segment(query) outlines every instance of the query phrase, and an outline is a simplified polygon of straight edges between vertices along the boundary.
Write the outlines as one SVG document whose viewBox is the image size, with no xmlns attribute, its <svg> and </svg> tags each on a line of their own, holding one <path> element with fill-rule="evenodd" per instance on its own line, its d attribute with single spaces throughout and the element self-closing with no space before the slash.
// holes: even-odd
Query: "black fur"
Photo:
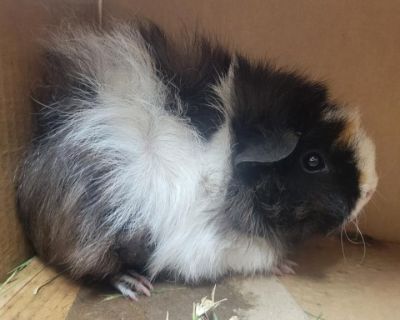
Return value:
<svg viewBox="0 0 400 320">
<path fill-rule="evenodd" d="M 335 146 L 334 142 L 346 125 L 344 121 L 327 122 L 321 117 L 325 111 L 337 108 L 328 99 L 326 89 L 322 84 L 308 81 L 296 74 L 277 70 L 267 65 L 251 65 L 244 57 L 239 57 L 235 75 L 235 81 L 232 89 L 234 98 L 233 102 L 235 113 L 232 124 L 236 148 L 234 155 L 241 151 L 243 147 L 253 143 L 258 144 L 265 131 L 279 132 L 292 131 L 300 135 L 300 139 L 293 153 L 288 157 L 273 164 L 247 163 L 236 166 L 230 185 L 227 200 L 228 205 L 226 212 L 237 229 L 247 233 L 276 238 L 287 243 L 291 243 L 316 232 L 327 232 L 341 225 L 350 212 L 359 196 L 359 174 L 354 157 L 354 151 L 348 147 Z M 324 156 L 329 172 L 308 173 L 303 170 L 301 163 L 302 155 L 311 150 L 318 151 Z"/>
<path fill-rule="evenodd" d="M 184 105 L 184 115 L 205 139 L 209 139 L 224 121 L 224 117 L 221 111 L 215 108 L 214 104 L 221 104 L 220 98 L 214 92 L 212 87 L 218 83 L 219 79 L 227 74 L 231 61 L 231 57 L 227 51 L 218 45 L 214 45 L 203 37 L 195 36 L 190 39 L 184 49 L 179 50 L 174 42 L 166 37 L 166 35 L 156 26 L 152 24 L 141 25 L 140 31 L 143 37 L 148 44 L 162 78 L 169 87 L 171 91 L 171 96 L 169 109 L 173 111 L 177 108 L 176 104 L 175 95 L 179 96 Z"/>
<path fill-rule="evenodd" d="M 132 237 L 132 234 L 130 234 L 129 230 L 122 230 L 113 248 L 114 253 L 118 256 L 119 262 L 120 260 L 122 270 L 127 269 L 133 269 L 145 275 L 146 271 L 146 265 L 151 255 L 155 248 L 151 243 L 149 233 L 146 229 L 141 232 L 139 232 Z"/>
<path fill-rule="evenodd" d="M 233 158 L 247 145 L 263 139 L 266 131 L 271 131 L 275 133 L 291 131 L 301 135 L 300 141 L 295 151 L 290 157 L 272 165 L 252 164 L 245 164 L 235 169 L 227 197 L 227 214 L 239 230 L 259 235 L 277 238 L 284 242 L 291 242 L 315 232 L 327 232 L 341 224 L 354 206 L 360 192 L 358 184 L 359 173 L 355 165 L 354 150 L 334 148 L 334 141 L 347 124 L 342 121 L 328 123 L 322 120 L 322 116 L 325 111 L 337 108 L 329 100 L 325 86 L 321 83 L 309 81 L 296 73 L 278 70 L 268 64 L 255 64 L 238 54 L 235 64 L 232 93 L 234 110 L 232 122 L 235 149 Z M 175 44 L 169 40 L 161 30 L 153 25 L 146 25 L 142 30 L 142 34 L 148 43 L 162 77 L 172 90 L 173 95 L 177 94 L 185 103 L 186 111 L 185 115 L 205 138 L 209 139 L 224 121 L 223 114 L 210 105 L 222 102 L 211 89 L 228 71 L 233 59 L 225 50 L 199 37 L 195 38 L 187 51 L 177 51 Z M 300 157 L 311 149 L 316 149 L 323 153 L 329 165 L 329 173 L 310 174 L 303 171 L 300 165 Z M 172 98 L 170 109 L 176 107 Z"/>
</svg>

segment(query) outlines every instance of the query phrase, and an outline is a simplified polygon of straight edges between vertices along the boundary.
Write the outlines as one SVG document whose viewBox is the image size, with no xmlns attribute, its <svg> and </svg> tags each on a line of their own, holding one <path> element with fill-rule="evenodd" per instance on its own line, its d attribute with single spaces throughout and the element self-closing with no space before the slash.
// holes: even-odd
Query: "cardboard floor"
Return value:
<svg viewBox="0 0 400 320">
<path fill-rule="evenodd" d="M 339 238 L 312 241 L 293 258 L 299 263 L 296 275 L 277 278 L 259 276 L 254 278 L 228 277 L 216 285 L 216 300 L 228 298 L 217 310 L 218 320 L 226 320 L 235 315 L 240 319 L 259 320 L 345 319 L 375 319 L 400 319 L 400 245 L 374 242 L 367 243 L 366 254 L 364 258 L 362 246 L 358 244 L 345 243 L 343 249 L 346 258 L 344 260 Z M 138 303 L 134 303 L 117 296 L 111 289 L 98 286 L 84 287 L 70 281 L 62 275 L 57 275 L 52 269 L 44 267 L 35 257 L 25 269 L 15 275 L 13 279 L 0 290 L 0 319 L 85 319 L 105 319 L 164 320 L 168 311 L 170 320 L 178 320 L 191 319 L 193 304 L 206 295 L 210 296 L 213 285 L 194 287 L 193 288 L 174 283 L 156 283 L 152 298 L 142 297 Z"/>
</svg>

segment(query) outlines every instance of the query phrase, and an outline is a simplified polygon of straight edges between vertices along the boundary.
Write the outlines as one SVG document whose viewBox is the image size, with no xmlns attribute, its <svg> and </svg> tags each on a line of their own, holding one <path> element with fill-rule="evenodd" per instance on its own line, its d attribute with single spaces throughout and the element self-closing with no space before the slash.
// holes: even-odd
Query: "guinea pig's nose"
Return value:
<svg viewBox="0 0 400 320">
<path fill-rule="evenodd" d="M 365 198 L 370 199 L 374 193 L 376 189 L 374 188 L 367 190 L 365 194 Z"/>
</svg>

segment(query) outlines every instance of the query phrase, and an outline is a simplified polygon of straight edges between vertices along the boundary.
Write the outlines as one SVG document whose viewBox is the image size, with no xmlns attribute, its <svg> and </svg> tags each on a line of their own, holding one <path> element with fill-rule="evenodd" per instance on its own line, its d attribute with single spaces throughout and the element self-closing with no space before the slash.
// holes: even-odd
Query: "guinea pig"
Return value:
<svg viewBox="0 0 400 320">
<path fill-rule="evenodd" d="M 335 103 L 329 96 L 325 86 L 296 73 L 280 69 L 265 62 L 254 62 L 205 38 L 196 36 L 182 45 L 170 38 L 157 26 L 148 22 L 118 23 L 107 29 L 81 27 L 56 33 L 47 44 L 43 56 L 44 78 L 35 95 L 35 136 L 19 169 L 16 181 L 18 212 L 27 234 L 39 256 L 48 264 L 60 268 L 75 279 L 91 279 L 110 282 L 124 295 L 136 301 L 138 293 L 150 295 L 151 280 L 163 274 L 189 283 L 212 281 L 229 273 L 245 274 L 291 272 L 291 264 L 286 261 L 287 252 L 311 235 L 331 232 L 356 217 L 372 195 L 377 185 L 374 144 L 361 127 L 358 113 Z"/>
</svg>

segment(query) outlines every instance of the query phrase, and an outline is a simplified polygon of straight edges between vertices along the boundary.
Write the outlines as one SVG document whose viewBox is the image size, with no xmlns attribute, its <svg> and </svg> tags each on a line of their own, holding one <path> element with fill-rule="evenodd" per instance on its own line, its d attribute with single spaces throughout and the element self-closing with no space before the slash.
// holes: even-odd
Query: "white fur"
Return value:
<svg viewBox="0 0 400 320">
<path fill-rule="evenodd" d="M 357 109 L 340 108 L 328 111 L 325 115 L 326 121 L 342 120 L 346 121 L 347 125 L 351 128 L 352 134 L 347 136 L 349 139 L 345 141 L 340 140 L 340 143 L 348 143 L 354 150 L 356 155 L 357 167 L 360 173 L 360 188 L 361 194 L 356 204 L 349 217 L 350 220 L 357 218 L 361 211 L 371 198 L 376 189 L 378 182 L 378 176 L 376 170 L 376 157 L 375 146 L 372 140 L 368 136 L 361 126 L 361 122 L 360 115 Z"/>
<path fill-rule="evenodd" d="M 350 220 L 357 218 L 361 211 L 371 198 L 377 187 L 378 181 L 378 176 L 376 171 L 375 160 L 375 145 L 362 129 L 359 129 L 359 131 L 354 142 L 353 142 L 356 150 L 357 158 L 357 164 L 361 174 L 360 183 L 361 195 L 356 204 L 353 210 L 350 215 Z"/>
</svg>

